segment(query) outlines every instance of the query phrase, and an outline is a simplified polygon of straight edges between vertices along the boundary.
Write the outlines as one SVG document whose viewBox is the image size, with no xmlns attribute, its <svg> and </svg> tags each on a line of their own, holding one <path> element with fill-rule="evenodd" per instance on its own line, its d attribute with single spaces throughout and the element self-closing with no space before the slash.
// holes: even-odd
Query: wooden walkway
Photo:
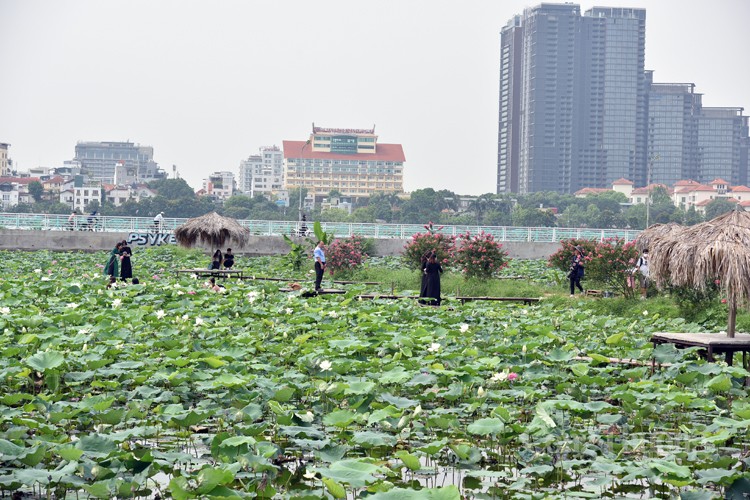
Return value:
<svg viewBox="0 0 750 500">
<path fill-rule="evenodd" d="M 652 335 L 651 340 L 654 345 L 668 343 L 674 344 L 677 348 L 696 347 L 701 347 L 708 361 L 714 361 L 714 354 L 726 353 L 726 363 L 731 366 L 735 352 L 742 352 L 743 358 L 743 367 L 748 369 L 747 358 L 747 353 L 750 352 L 750 334 L 741 333 L 737 333 L 734 338 L 727 337 L 726 334 L 712 333 L 681 333 L 657 332 Z"/>
<path fill-rule="evenodd" d="M 449 299 L 459 300 L 462 304 L 468 301 L 487 301 L 510 302 L 520 302 L 526 305 L 530 305 L 540 300 L 539 298 L 519 297 L 475 297 L 461 296 L 453 297 L 445 296 L 442 300 Z M 387 300 L 406 299 L 417 300 L 421 298 L 419 295 L 398 295 L 386 293 L 371 293 L 367 294 L 358 294 L 355 298 L 364 299 L 383 299 Z M 310 297 L 318 295 L 336 295 L 345 294 L 347 291 L 340 289 L 324 289 L 318 292 L 310 291 L 304 291 L 301 295 L 305 297 Z M 280 288 L 279 291 L 284 292 L 290 292 L 299 291 L 292 288 Z"/>
</svg>

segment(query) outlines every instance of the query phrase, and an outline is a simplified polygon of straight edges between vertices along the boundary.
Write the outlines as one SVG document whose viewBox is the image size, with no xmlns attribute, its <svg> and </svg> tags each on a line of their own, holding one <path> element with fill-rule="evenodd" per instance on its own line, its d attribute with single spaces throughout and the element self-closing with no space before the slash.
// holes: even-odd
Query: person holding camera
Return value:
<svg viewBox="0 0 750 500">
<path fill-rule="evenodd" d="M 581 293 L 585 293 L 580 281 L 584 276 L 584 259 L 583 248 L 580 246 L 576 246 L 574 252 L 569 270 L 568 276 L 570 283 L 570 295 L 572 298 L 575 294 L 575 288 L 577 287 Z"/>
</svg>

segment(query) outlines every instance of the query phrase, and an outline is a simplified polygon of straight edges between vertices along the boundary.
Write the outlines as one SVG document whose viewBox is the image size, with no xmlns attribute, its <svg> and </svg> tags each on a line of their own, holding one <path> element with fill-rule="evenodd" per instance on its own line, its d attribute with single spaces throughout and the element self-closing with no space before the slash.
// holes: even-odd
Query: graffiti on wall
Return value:
<svg viewBox="0 0 750 500">
<path fill-rule="evenodd" d="M 176 244 L 176 239 L 173 233 L 140 233 L 134 232 L 129 234 L 127 240 L 128 244 L 131 244 L 139 246 L 156 246 L 172 244 Z"/>
</svg>

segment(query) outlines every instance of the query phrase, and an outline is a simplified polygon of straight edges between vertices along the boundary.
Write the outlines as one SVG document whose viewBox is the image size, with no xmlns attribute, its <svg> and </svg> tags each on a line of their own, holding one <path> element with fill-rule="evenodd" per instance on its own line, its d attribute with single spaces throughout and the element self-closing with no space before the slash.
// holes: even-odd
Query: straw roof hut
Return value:
<svg viewBox="0 0 750 500">
<path fill-rule="evenodd" d="M 719 280 L 719 285 L 726 297 L 729 309 L 727 333 L 728 338 L 734 337 L 735 329 L 735 319 L 737 306 L 747 306 L 750 302 L 750 213 L 734 210 L 703 223 L 654 238 L 651 243 L 650 254 L 650 274 L 656 279 L 657 285 L 661 286 L 667 282 L 679 286 L 689 286 L 704 291 L 708 283 Z"/>
<path fill-rule="evenodd" d="M 250 230 L 242 226 L 234 219 L 222 216 L 214 212 L 202 216 L 190 219 L 186 223 L 174 230 L 175 237 L 180 245 L 190 247 L 199 242 L 205 244 L 210 245 L 212 249 L 223 247 L 226 242 L 231 240 L 241 247 L 248 243 L 250 236 Z"/>
<path fill-rule="evenodd" d="M 645 249 L 650 249 L 653 242 L 675 233 L 684 229 L 685 227 L 673 222 L 665 224 L 653 224 L 639 234 L 636 240 L 636 246 L 641 253 Z"/>
</svg>

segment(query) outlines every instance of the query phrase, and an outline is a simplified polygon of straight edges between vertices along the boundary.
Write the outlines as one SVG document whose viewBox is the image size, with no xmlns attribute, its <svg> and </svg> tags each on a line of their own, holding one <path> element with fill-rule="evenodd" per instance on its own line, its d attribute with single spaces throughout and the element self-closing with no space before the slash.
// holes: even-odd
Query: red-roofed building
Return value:
<svg viewBox="0 0 750 500">
<path fill-rule="evenodd" d="M 367 197 L 376 192 L 396 193 L 403 192 L 403 171 L 405 158 L 402 146 L 398 144 L 378 144 L 374 129 L 339 129 L 316 127 L 314 125 L 308 141 L 283 141 L 285 184 L 286 189 L 305 187 L 315 198 L 322 198 L 328 195 L 331 190 L 338 190 L 345 197 Z"/>
</svg>

